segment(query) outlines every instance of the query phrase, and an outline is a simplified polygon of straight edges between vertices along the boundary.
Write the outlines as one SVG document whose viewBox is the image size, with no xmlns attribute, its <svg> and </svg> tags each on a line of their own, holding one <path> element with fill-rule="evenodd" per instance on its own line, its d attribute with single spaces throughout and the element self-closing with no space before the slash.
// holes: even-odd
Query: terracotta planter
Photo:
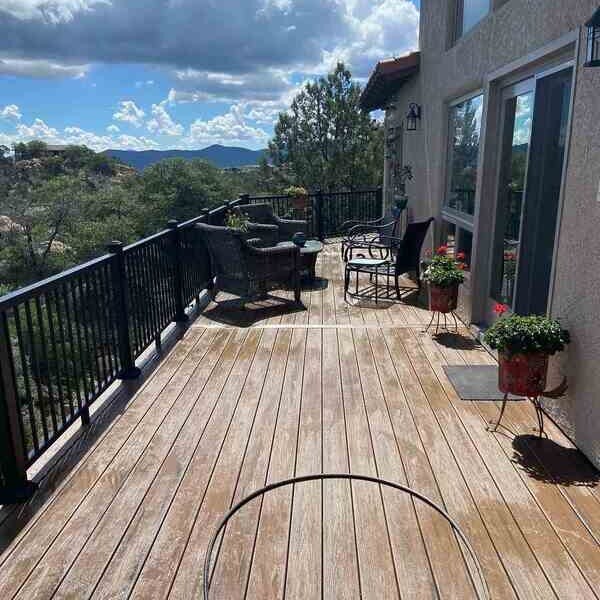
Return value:
<svg viewBox="0 0 600 600">
<path fill-rule="evenodd" d="M 458 301 L 458 284 L 451 287 L 440 287 L 431 285 L 429 289 L 429 303 L 430 311 L 434 312 L 447 313 L 456 310 Z"/>
<path fill-rule="evenodd" d="M 538 397 L 545 391 L 548 365 L 548 355 L 537 353 L 508 355 L 500 352 L 499 357 L 499 389 L 504 393 L 509 393 L 516 396 L 533 397 Z"/>
<path fill-rule="evenodd" d="M 307 208 L 309 203 L 309 201 L 308 196 L 302 195 L 300 196 L 296 196 L 292 198 L 292 205 L 294 209 L 299 210 L 303 210 Z"/>
</svg>

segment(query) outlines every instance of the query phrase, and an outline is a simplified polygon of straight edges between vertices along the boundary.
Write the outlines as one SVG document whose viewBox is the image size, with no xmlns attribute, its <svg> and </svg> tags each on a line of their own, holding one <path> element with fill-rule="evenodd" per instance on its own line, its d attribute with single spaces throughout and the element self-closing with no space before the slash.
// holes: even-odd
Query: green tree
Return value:
<svg viewBox="0 0 600 600">
<path fill-rule="evenodd" d="M 310 188 L 334 189 L 363 187 L 381 184 L 381 166 L 383 162 L 383 144 L 379 126 L 373 123 L 369 115 L 360 108 L 361 86 L 352 80 L 351 73 L 340 62 L 333 72 L 313 83 L 307 83 L 304 88 L 294 99 L 289 111 L 281 114 L 275 128 L 275 136 L 269 146 L 270 155 L 275 165 L 281 167 L 287 166 L 292 172 L 296 182 Z"/>
<path fill-rule="evenodd" d="M 164 227 L 168 219 L 185 220 L 199 215 L 203 208 L 216 206 L 226 200 L 235 198 L 235 190 L 218 169 L 209 163 L 202 160 L 187 161 L 179 158 L 162 161 L 146 169 L 141 176 L 141 186 L 140 193 L 147 210 L 147 218 L 156 228 Z"/>
</svg>

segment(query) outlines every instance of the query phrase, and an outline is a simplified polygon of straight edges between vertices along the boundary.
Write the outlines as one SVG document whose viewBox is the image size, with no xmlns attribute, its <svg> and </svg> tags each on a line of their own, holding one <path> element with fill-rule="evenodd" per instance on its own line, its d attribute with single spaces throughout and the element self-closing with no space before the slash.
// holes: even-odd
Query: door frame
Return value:
<svg viewBox="0 0 600 600">
<path fill-rule="evenodd" d="M 513 90 L 526 90 L 529 85 L 533 85 L 534 103 L 537 84 L 539 80 L 568 68 L 572 68 L 572 80 L 565 146 L 565 154 L 562 167 L 560 191 L 558 202 L 552 261 L 548 294 L 548 305 L 547 314 L 551 314 L 552 310 L 556 273 L 556 266 L 564 202 L 566 176 L 569 156 L 576 82 L 577 67 L 577 59 L 580 44 L 576 43 L 574 57 L 553 62 L 545 66 L 541 65 L 532 68 L 525 73 L 506 77 L 496 82 L 497 86 L 498 107 L 495 116 L 496 120 L 495 137 L 496 147 L 501 146 L 504 127 L 505 109 L 506 100 L 514 95 Z M 498 318 L 492 309 L 496 303 L 491 294 L 494 258 L 494 250 L 501 170 L 502 153 L 499 152 L 494 162 L 494 173 L 491 179 L 493 183 L 493 202 L 489 203 L 492 214 L 490 234 L 487 247 L 486 283 L 485 287 L 480 287 L 478 291 L 482 296 L 483 312 L 481 320 L 485 326 L 491 324 Z M 527 163 L 529 168 L 531 144 L 528 150 Z M 518 268 L 517 266 L 516 281 L 515 285 L 518 286 Z M 526 202 L 527 188 L 524 190 L 524 202 Z M 515 297 L 519 290 L 515 286 Z"/>
</svg>

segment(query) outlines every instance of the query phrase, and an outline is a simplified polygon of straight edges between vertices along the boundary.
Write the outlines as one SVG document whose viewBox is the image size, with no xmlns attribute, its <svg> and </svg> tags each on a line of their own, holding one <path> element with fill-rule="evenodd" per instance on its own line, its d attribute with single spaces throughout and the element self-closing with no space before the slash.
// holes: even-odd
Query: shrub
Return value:
<svg viewBox="0 0 600 600">
<path fill-rule="evenodd" d="M 562 328 L 558 320 L 542 316 L 529 316 L 511 315 L 497 320 L 485 333 L 484 340 L 491 348 L 510 355 L 515 354 L 541 353 L 551 355 L 563 350 L 570 341 L 570 336 L 568 331 Z"/>
</svg>

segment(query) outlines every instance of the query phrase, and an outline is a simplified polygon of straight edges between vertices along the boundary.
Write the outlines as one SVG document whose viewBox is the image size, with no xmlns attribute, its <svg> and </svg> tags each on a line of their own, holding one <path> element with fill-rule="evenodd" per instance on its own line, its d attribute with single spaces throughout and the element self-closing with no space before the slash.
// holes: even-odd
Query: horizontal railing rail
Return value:
<svg viewBox="0 0 600 600">
<path fill-rule="evenodd" d="M 0 298 L 0 504 L 25 501 L 36 487 L 27 478 L 27 470 L 79 418 L 84 425 L 89 424 L 91 406 L 116 381 L 136 378 L 141 374 L 136 362 L 153 342 L 160 349 L 161 335 L 170 324 L 186 322 L 191 304 L 214 285 L 208 251 L 194 227 L 199 222 L 223 225 L 228 211 L 239 204 L 268 201 L 279 215 L 308 219 L 310 235 L 321 238 L 337 234 L 343 222 L 352 219 L 373 219 L 382 215 L 381 190 L 367 190 L 358 192 L 314 193 L 300 215 L 288 196 L 241 197 L 211 210 L 204 209 L 200 215 L 183 223 L 170 222 L 165 230 L 126 246 L 119 242 L 109 243 L 107 254 L 6 295 Z"/>
<path fill-rule="evenodd" d="M 304 205 L 295 205 L 295 199 L 287 195 L 261 196 L 245 196 L 246 201 L 250 203 L 269 203 L 277 215 L 283 218 L 293 218 L 307 220 L 309 235 L 322 239 L 342 233 L 342 225 L 351 220 L 369 221 L 381 217 L 383 210 L 383 196 L 381 188 L 354 191 L 328 192 L 318 191 L 309 193 Z"/>
</svg>

